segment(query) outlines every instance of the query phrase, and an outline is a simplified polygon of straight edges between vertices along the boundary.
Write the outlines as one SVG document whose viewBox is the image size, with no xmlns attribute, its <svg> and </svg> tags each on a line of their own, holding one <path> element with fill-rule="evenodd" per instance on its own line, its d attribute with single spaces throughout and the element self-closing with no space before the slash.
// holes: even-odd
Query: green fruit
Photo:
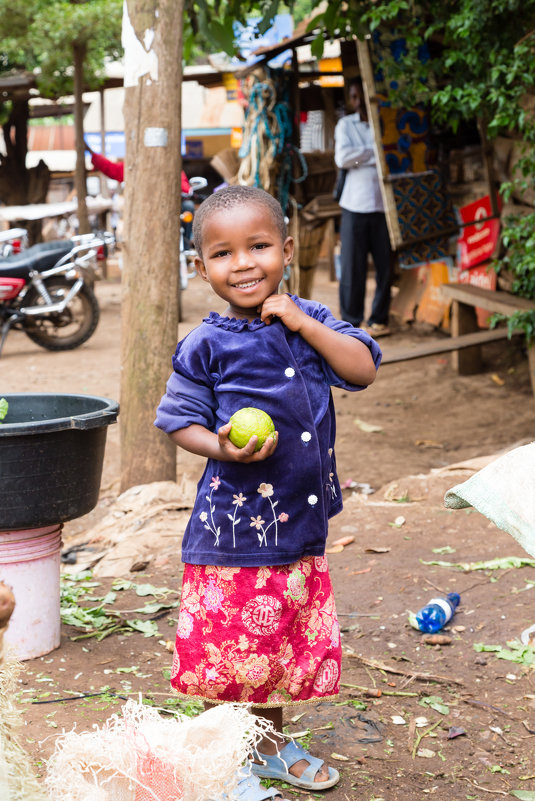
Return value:
<svg viewBox="0 0 535 801">
<path fill-rule="evenodd" d="M 275 430 L 275 426 L 270 416 L 260 409 L 252 407 L 246 407 L 239 410 L 232 415 L 230 419 L 232 426 L 229 436 L 230 441 L 238 448 L 242 448 L 246 446 L 252 436 L 255 435 L 259 438 L 255 447 L 255 451 L 260 450 L 267 438 L 274 435 Z"/>
</svg>

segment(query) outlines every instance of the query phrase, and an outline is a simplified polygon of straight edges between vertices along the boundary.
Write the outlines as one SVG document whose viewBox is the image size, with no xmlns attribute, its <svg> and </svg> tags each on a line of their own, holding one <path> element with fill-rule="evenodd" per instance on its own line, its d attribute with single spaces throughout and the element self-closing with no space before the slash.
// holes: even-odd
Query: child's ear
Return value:
<svg viewBox="0 0 535 801">
<path fill-rule="evenodd" d="M 287 237 L 283 244 L 284 262 L 285 266 L 291 263 L 293 258 L 294 250 L 294 241 L 292 237 Z"/>
<path fill-rule="evenodd" d="M 207 272 L 203 261 L 197 256 L 195 256 L 194 263 L 195 268 L 198 274 L 206 281 L 208 281 Z"/>
</svg>

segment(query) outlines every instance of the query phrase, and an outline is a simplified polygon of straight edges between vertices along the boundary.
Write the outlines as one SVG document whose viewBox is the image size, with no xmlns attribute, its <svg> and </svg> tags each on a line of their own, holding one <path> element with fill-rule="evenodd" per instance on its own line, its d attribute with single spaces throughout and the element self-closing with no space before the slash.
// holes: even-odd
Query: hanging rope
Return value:
<svg viewBox="0 0 535 801">
<path fill-rule="evenodd" d="M 254 185 L 274 193 L 286 213 L 289 201 L 291 181 L 300 182 L 307 177 L 307 167 L 305 159 L 299 150 L 292 142 L 292 115 L 286 89 L 283 83 L 282 71 L 278 71 L 279 75 L 278 87 L 272 78 L 253 76 L 254 82 L 250 91 L 244 131 L 244 143 L 238 154 L 242 160 L 238 173 L 238 183 L 246 185 Z M 299 162 L 301 173 L 297 178 L 293 175 L 296 157 Z"/>
</svg>

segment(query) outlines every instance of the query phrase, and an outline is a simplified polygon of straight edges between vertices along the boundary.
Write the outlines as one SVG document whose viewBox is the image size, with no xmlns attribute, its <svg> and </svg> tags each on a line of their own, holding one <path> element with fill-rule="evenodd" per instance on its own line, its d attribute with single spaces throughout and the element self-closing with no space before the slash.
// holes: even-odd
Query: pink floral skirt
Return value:
<svg viewBox="0 0 535 801">
<path fill-rule="evenodd" d="M 182 695 L 192 696 L 211 702 L 240 702 L 261 706 L 274 706 L 311 701 L 336 695 L 339 689 L 341 658 L 340 633 L 326 557 L 306 557 L 292 564 L 272 567 L 236 567 L 185 565 L 171 681 L 173 688 Z"/>
</svg>

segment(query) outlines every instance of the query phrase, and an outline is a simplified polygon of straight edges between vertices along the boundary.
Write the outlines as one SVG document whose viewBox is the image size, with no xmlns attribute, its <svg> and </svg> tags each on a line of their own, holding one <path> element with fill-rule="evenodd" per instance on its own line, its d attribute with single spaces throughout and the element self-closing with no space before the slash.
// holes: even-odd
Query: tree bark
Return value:
<svg viewBox="0 0 535 801">
<path fill-rule="evenodd" d="M 181 151 L 180 144 L 183 0 L 156 0 L 148 5 L 141 0 L 127 0 L 123 22 L 123 39 L 125 46 L 125 99 L 124 108 L 126 143 L 125 174 L 125 232 L 122 305 L 122 331 L 121 348 L 123 368 L 121 386 L 121 491 L 138 484 L 161 480 L 176 480 L 176 448 L 167 437 L 153 426 L 155 412 L 171 370 L 171 356 L 176 346 L 178 326 L 179 274 L 179 235 Z M 140 77 L 139 44 L 145 49 L 147 73 Z"/>
<path fill-rule="evenodd" d="M 87 189 L 86 184 L 84 132 L 83 117 L 84 113 L 83 104 L 84 64 L 86 49 L 85 45 L 73 44 L 74 84 L 74 114 L 76 157 L 75 181 L 78 209 L 77 213 L 79 225 L 79 234 L 90 233 L 90 228 L 86 200 Z"/>
</svg>

